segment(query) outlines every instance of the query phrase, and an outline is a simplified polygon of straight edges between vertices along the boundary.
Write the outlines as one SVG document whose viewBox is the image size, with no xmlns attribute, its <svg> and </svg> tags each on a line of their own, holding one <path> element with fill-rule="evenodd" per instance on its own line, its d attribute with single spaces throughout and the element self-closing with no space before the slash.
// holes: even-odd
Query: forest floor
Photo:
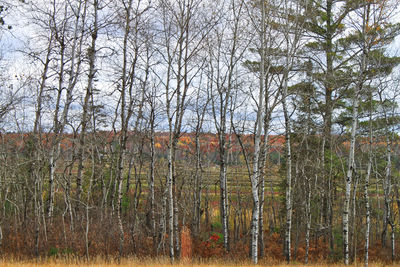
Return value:
<svg viewBox="0 0 400 267">
<path fill-rule="evenodd" d="M 123 259 L 120 263 L 113 261 L 109 261 L 93 260 L 93 262 L 87 262 L 78 260 L 74 261 L 68 260 L 69 261 L 61 260 L 42 260 L 38 262 L 32 261 L 2 260 L 0 258 L 0 267 L 64 267 L 68 266 L 83 267 L 126 267 L 130 266 L 141 267 L 155 267 L 168 266 L 191 267 L 197 266 L 204 267 L 236 267 L 240 266 L 247 267 L 260 266 L 283 267 L 293 266 L 298 267 L 342 267 L 346 266 L 342 264 L 314 263 L 306 265 L 296 262 L 290 264 L 269 262 L 262 262 L 257 265 L 253 265 L 250 261 L 234 262 L 226 262 L 215 259 L 210 261 L 197 262 L 183 261 L 172 264 L 166 259 L 154 260 L 155 259 L 149 260 Z M 375 263 L 370 263 L 369 267 L 391 267 L 400 266 L 399 263 L 395 264 Z M 356 262 L 348 266 L 364 266 L 363 262 Z"/>
</svg>

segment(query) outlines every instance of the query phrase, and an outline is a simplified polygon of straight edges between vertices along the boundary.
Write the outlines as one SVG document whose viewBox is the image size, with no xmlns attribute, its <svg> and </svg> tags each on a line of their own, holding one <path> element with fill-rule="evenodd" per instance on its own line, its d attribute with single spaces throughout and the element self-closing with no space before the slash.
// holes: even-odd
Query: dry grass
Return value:
<svg viewBox="0 0 400 267">
<path fill-rule="evenodd" d="M 153 259 L 146 260 L 144 259 L 123 259 L 119 265 L 117 261 L 112 260 L 106 261 L 99 259 L 95 259 L 88 263 L 78 260 L 70 259 L 68 260 L 48 259 L 37 262 L 31 260 L 29 261 L 5 260 L 0 260 L 0 267 L 64 267 L 68 266 L 83 267 L 126 267 L 130 266 L 141 267 L 154 267 L 169 266 L 192 267 L 196 266 L 211 267 L 235 267 L 239 266 L 248 267 L 254 267 L 249 261 L 235 262 L 226 262 L 217 260 L 189 262 L 184 260 L 178 263 L 172 264 L 169 262 L 168 258 L 161 258 L 157 260 Z M 290 266 L 301 267 L 343 267 L 346 265 L 340 264 L 335 264 L 317 263 L 306 265 L 295 263 L 289 265 L 282 263 L 273 263 L 263 262 L 256 266 L 286 267 Z M 400 266 L 399 264 L 388 265 L 383 263 L 370 263 L 369 267 L 391 267 Z M 349 266 L 364 266 L 363 263 L 355 263 Z"/>
</svg>

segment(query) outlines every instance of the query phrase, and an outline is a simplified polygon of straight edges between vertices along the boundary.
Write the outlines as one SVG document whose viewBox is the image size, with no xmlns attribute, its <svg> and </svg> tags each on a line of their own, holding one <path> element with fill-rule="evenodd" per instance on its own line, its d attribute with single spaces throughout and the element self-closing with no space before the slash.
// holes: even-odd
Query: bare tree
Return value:
<svg viewBox="0 0 400 267">
<path fill-rule="evenodd" d="M 140 103 L 143 98 L 143 90 L 147 85 L 148 71 L 141 72 L 140 66 L 141 62 L 140 54 L 148 48 L 145 45 L 147 15 L 152 3 L 145 1 L 140 1 L 136 3 L 133 0 L 121 1 L 123 8 L 121 13 L 119 22 L 123 32 L 121 48 L 121 54 L 122 66 L 120 66 L 120 73 L 121 77 L 117 82 L 118 98 L 118 102 L 116 114 L 118 116 L 114 122 L 114 130 L 118 137 L 119 146 L 116 152 L 116 164 L 115 183 L 114 190 L 117 195 L 117 217 L 119 233 L 119 260 L 122 256 L 125 237 L 122 216 L 123 178 L 125 163 L 125 157 L 129 135 L 130 123 L 136 108 L 141 106 Z M 119 126 L 115 125 L 118 119 Z"/>
<path fill-rule="evenodd" d="M 344 258 L 345 265 L 349 265 L 348 231 L 349 215 L 349 204 L 352 179 L 352 175 L 355 171 L 355 157 L 354 153 L 359 112 L 358 114 L 359 101 L 366 91 L 371 95 L 370 89 L 366 90 L 366 82 L 371 80 L 382 74 L 373 75 L 369 74 L 370 68 L 376 67 L 375 62 L 371 61 L 377 57 L 372 54 L 393 38 L 392 31 L 384 29 L 379 35 L 376 27 L 381 27 L 380 25 L 385 23 L 392 15 L 390 11 L 391 2 L 377 1 L 377 2 L 365 3 L 360 10 L 356 10 L 356 14 L 360 17 L 360 24 L 355 24 L 355 31 L 360 41 L 359 45 L 361 52 L 358 63 L 358 74 L 354 82 L 354 92 L 352 98 L 352 117 L 350 146 L 345 187 L 346 188 L 345 195 L 343 214 Z M 391 180 L 391 135 L 390 131 L 386 131 L 386 149 L 387 147 L 385 175 L 383 186 L 385 198 L 385 208 L 384 223 L 382 235 L 382 244 L 384 245 L 384 238 L 386 233 L 387 225 L 390 224 L 392 228 L 392 232 L 394 227 L 391 219 L 389 203 L 390 202 Z M 366 217 L 367 227 L 366 231 L 365 260 L 365 265 L 368 266 L 369 223 L 370 219 L 369 217 L 368 188 L 372 157 L 371 156 L 372 150 L 371 145 L 372 141 L 371 124 L 369 132 L 370 138 L 369 157 L 364 192 L 366 200 Z M 384 108 L 384 119 L 386 123 L 386 130 L 391 126 Z M 391 73 L 393 65 L 384 71 Z M 382 93 L 378 92 L 380 101 L 382 101 Z M 393 239 L 392 233 L 392 250 L 394 250 Z M 372 119 L 372 115 L 370 115 L 370 120 Z M 392 253 L 392 261 L 394 257 Z"/>
<path fill-rule="evenodd" d="M 194 183 L 195 191 L 193 195 L 193 216 L 192 229 L 194 236 L 198 236 L 200 234 L 201 220 L 201 206 L 202 200 L 203 178 L 203 168 L 201 148 L 201 140 L 200 140 L 207 110 L 211 101 L 209 93 L 209 81 L 203 82 L 205 79 L 203 71 L 200 74 L 199 86 L 196 90 L 195 100 L 193 113 L 195 113 L 194 121 L 195 143 L 195 152 L 196 164 L 194 176 Z M 202 85 L 207 88 L 206 90 L 202 89 Z"/>
<path fill-rule="evenodd" d="M 225 250 L 229 251 L 229 229 L 228 206 L 227 167 L 227 143 L 226 136 L 228 132 L 228 120 L 229 116 L 228 112 L 231 105 L 232 97 L 236 85 L 235 79 L 236 69 L 243 58 L 244 53 L 250 42 L 242 38 L 243 30 L 242 20 L 244 15 L 244 2 L 232 0 L 229 4 L 229 9 L 221 22 L 224 27 L 216 27 L 215 31 L 213 32 L 209 41 L 209 77 L 213 81 L 210 88 L 212 113 L 218 138 L 219 160 L 220 211 L 222 227 L 224 239 L 223 242 Z"/>
<path fill-rule="evenodd" d="M 89 118 L 89 111 L 91 100 L 93 93 L 93 85 L 96 73 L 96 57 L 97 49 L 96 45 L 98 36 L 98 14 L 99 4 L 98 0 L 94 0 L 92 5 L 93 11 L 92 10 L 93 21 L 92 25 L 90 29 L 91 41 L 90 46 L 88 49 L 88 65 L 89 65 L 87 86 L 86 89 L 82 110 L 81 128 L 79 137 L 78 158 L 78 171 L 76 181 L 77 190 L 76 191 L 76 198 L 78 205 L 81 198 L 82 188 L 82 175 L 83 167 L 85 139 L 87 130 L 87 126 Z"/>
<path fill-rule="evenodd" d="M 294 70 L 296 58 L 302 45 L 302 39 L 304 36 L 304 22 L 303 17 L 307 9 L 307 5 L 302 2 L 284 1 L 283 5 L 278 7 L 280 11 L 277 16 L 278 20 L 283 20 L 280 23 L 281 26 L 279 30 L 282 34 L 284 48 L 283 52 L 282 77 L 280 81 L 280 85 L 282 96 L 282 105 L 284 118 L 285 132 L 286 176 L 285 186 L 286 190 L 285 195 L 286 219 L 284 254 L 287 262 L 291 262 L 291 242 L 292 220 L 292 186 L 293 188 L 292 173 L 291 132 L 292 132 L 291 117 L 288 100 L 289 100 L 289 93 L 288 89 L 292 71 Z"/>
<path fill-rule="evenodd" d="M 175 162 L 175 156 L 177 148 L 177 144 L 181 134 L 183 121 L 188 99 L 189 90 L 192 85 L 193 79 L 198 76 L 201 66 L 196 60 L 203 43 L 205 37 L 215 23 L 214 19 L 209 17 L 210 14 L 206 15 L 209 10 L 206 6 L 201 6 L 201 1 L 195 0 L 184 0 L 175 2 L 167 0 L 161 0 L 158 7 L 161 21 L 162 29 L 160 36 L 160 54 L 165 70 L 165 76 L 162 81 L 165 92 L 165 105 L 168 124 L 168 168 L 167 183 L 168 197 L 169 249 L 170 260 L 174 261 L 176 253 L 179 258 L 180 251 L 178 205 L 176 199 L 178 192 L 176 187 Z"/>
<path fill-rule="evenodd" d="M 57 70 L 58 84 L 56 91 L 56 101 L 53 120 L 53 131 L 54 135 L 51 140 L 51 147 L 49 158 L 50 171 L 49 172 L 49 191 L 47 216 L 51 219 L 54 209 L 54 205 L 55 171 L 57 167 L 57 161 L 60 151 L 60 142 L 65 129 L 68 123 L 68 115 L 73 99 L 73 93 L 79 77 L 81 68 L 82 60 L 81 54 L 84 34 L 82 28 L 85 23 L 87 5 L 82 0 L 74 3 L 67 3 L 63 6 L 53 0 L 52 6 L 53 10 L 53 14 L 51 18 L 54 29 L 55 39 L 59 47 L 59 65 L 61 69 Z M 67 12 L 63 14 L 64 21 L 59 22 L 57 13 L 64 8 L 73 14 L 73 20 L 69 22 L 70 14 Z M 72 30 L 71 37 L 67 35 L 67 28 L 68 22 L 72 24 Z M 65 89 L 65 102 L 62 106 L 62 94 Z"/>
</svg>

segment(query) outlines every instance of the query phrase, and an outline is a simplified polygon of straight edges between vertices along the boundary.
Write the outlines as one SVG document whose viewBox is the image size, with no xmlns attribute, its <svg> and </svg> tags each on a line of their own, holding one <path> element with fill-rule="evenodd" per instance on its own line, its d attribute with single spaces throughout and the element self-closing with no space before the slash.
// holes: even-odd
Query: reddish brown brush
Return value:
<svg viewBox="0 0 400 267">
<path fill-rule="evenodd" d="M 192 257 L 192 241 L 190 233 L 190 229 L 189 231 L 188 227 L 185 226 L 182 228 L 181 235 L 181 257 L 186 261 L 190 261 Z"/>
</svg>

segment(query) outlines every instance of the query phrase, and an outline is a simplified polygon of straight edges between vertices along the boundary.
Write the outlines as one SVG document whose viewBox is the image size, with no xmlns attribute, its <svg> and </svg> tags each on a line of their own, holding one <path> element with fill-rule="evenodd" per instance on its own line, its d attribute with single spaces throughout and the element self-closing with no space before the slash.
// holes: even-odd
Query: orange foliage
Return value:
<svg viewBox="0 0 400 267">
<path fill-rule="evenodd" d="M 155 142 L 155 148 L 157 149 L 161 149 L 162 147 L 162 145 L 161 144 L 157 142 L 156 144 Z"/>
<path fill-rule="evenodd" d="M 190 261 L 192 257 L 192 241 L 190 233 L 190 229 L 189 231 L 188 227 L 185 226 L 182 228 L 181 235 L 181 255 L 182 259 Z"/>
</svg>

